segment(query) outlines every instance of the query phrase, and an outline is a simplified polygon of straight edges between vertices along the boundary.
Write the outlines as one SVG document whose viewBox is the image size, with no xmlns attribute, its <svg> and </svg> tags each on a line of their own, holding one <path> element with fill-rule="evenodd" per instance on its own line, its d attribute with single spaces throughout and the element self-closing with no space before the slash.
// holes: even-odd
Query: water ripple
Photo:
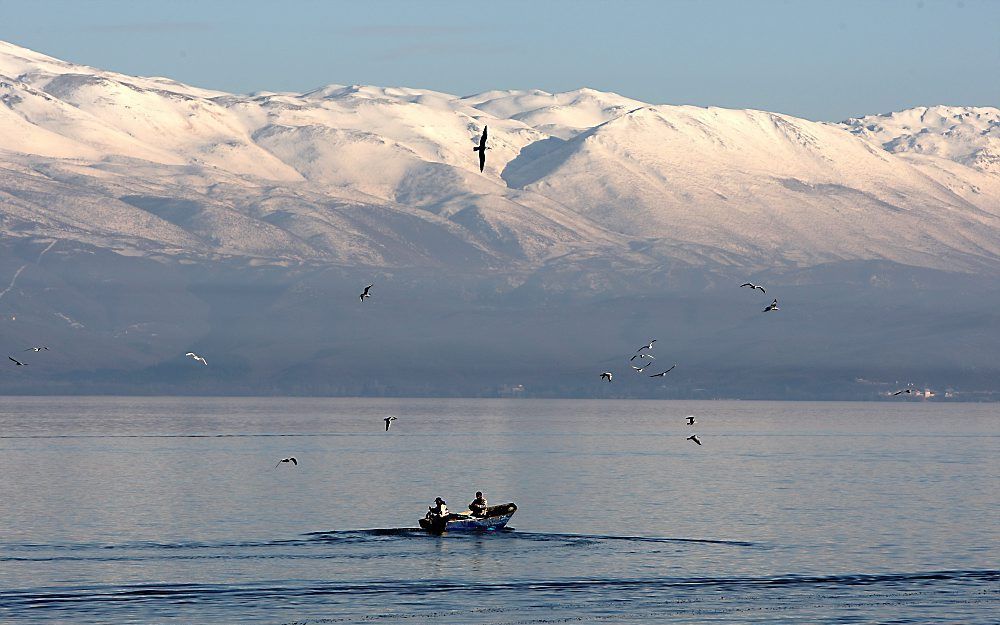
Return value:
<svg viewBox="0 0 1000 625">
<path fill-rule="evenodd" d="M 701 587 L 735 589 L 800 586 L 805 587 L 843 587 L 885 585 L 924 584 L 936 582 L 991 583 L 1000 581 L 1000 570 L 956 570 L 898 573 L 833 575 L 789 575 L 770 577 L 702 577 L 608 578 L 539 580 L 523 580 L 503 582 L 465 582 L 448 579 L 418 580 L 386 580 L 331 583 L 327 582 L 231 584 L 173 584 L 97 585 L 44 588 L 12 589 L 0 594 L 0 609 L 35 609 L 97 603 L 126 603 L 155 601 L 169 604 L 227 602 L 237 599 L 256 600 L 347 595 L 390 595 L 413 596 L 460 592 L 479 593 L 496 593 L 534 591 L 573 591 L 629 588 L 647 590 Z"/>
</svg>

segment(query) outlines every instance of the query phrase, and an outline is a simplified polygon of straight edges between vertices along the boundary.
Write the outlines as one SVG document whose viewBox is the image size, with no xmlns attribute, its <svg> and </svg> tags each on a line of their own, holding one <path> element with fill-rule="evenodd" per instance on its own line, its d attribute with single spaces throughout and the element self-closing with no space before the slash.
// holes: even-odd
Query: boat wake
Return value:
<svg viewBox="0 0 1000 625">
<path fill-rule="evenodd" d="M 139 541 L 119 543 L 6 543 L 0 546 L 0 562 L 101 561 L 116 561 L 166 559 L 192 559 L 203 557 L 243 559 L 257 557 L 275 557 L 269 550 L 303 548 L 328 544 L 348 544 L 381 543 L 394 540 L 500 541 L 509 545 L 511 540 L 565 546 L 581 546 L 609 543 L 696 544 L 742 547 L 761 549 L 768 545 L 745 541 L 681 537 L 633 536 L 562 533 L 522 532 L 510 527 L 485 533 L 468 532 L 434 535 L 416 527 L 398 527 L 308 532 L 298 538 L 252 541 L 207 541 L 173 542 Z M 287 557 L 309 557 L 300 551 Z M 216 556 L 205 552 L 219 552 Z M 319 556 L 330 557 L 329 553 Z"/>
<path fill-rule="evenodd" d="M 529 532 L 517 531 L 513 528 L 508 527 L 501 530 L 492 531 L 488 533 L 456 533 L 448 534 L 443 537 L 449 540 L 474 539 L 482 538 L 485 534 L 491 539 L 522 540 L 540 542 L 551 542 L 585 544 L 590 544 L 608 541 L 646 543 L 699 543 L 703 544 L 761 548 L 766 545 L 747 541 L 681 537 L 629 536 L 590 534 Z M 311 532 L 303 535 L 312 540 L 331 542 L 349 541 L 353 542 L 387 537 L 398 538 L 432 538 L 441 539 L 442 537 L 432 535 L 419 528 L 376 528 L 369 529 Z"/>
</svg>

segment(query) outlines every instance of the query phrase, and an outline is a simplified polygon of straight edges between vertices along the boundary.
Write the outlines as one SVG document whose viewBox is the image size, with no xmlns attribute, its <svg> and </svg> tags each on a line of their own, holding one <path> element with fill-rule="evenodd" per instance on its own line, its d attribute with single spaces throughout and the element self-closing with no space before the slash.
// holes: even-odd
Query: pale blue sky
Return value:
<svg viewBox="0 0 1000 625">
<path fill-rule="evenodd" d="M 924 0 L 817 2 L 794 0 L 751 1 L 543 0 L 500 2 L 451 1 L 189 0 L 0 0 L 0 38 L 61 58 L 131 74 L 166 76 L 196 85 L 229 91 L 282 90 L 304 91 L 329 83 L 424 87 L 462 95 L 495 88 L 539 88 L 555 92 L 585 86 L 612 91 L 650 102 L 758 108 L 829 120 L 926 104 L 1000 105 L 1000 0 Z"/>
</svg>

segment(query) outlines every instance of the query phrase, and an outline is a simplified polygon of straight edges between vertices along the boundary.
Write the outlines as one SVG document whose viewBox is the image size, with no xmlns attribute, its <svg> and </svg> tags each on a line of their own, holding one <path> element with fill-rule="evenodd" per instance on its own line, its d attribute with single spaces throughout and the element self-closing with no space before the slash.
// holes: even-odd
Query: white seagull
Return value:
<svg viewBox="0 0 1000 625">
<path fill-rule="evenodd" d="M 285 463 L 290 463 L 297 466 L 297 462 L 296 458 L 292 457 L 288 457 L 288 458 L 281 459 L 275 466 L 276 469 L 280 464 Z"/>
<path fill-rule="evenodd" d="M 740 288 L 747 287 L 751 287 L 752 289 L 761 290 L 763 294 L 767 292 L 766 291 L 763 286 L 759 285 L 756 285 L 750 282 L 747 282 L 741 285 L 740 284 Z"/>
<path fill-rule="evenodd" d="M 771 304 L 766 307 L 763 311 L 764 312 L 777 311 L 781 309 L 778 306 L 778 301 L 776 297 Z"/>
<path fill-rule="evenodd" d="M 600 377 L 601 379 L 605 379 L 609 382 L 613 381 L 612 380 L 613 374 L 610 372 L 601 372 Z"/>
<path fill-rule="evenodd" d="M 637 353 L 630 358 L 630 361 L 634 361 L 637 358 L 644 359 L 648 358 L 655 361 L 655 356 L 649 353 L 645 352 L 640 352 L 642 353 Z"/>
<path fill-rule="evenodd" d="M 686 417 L 687 421 L 687 425 L 693 425 L 697 423 L 695 416 L 691 415 L 690 415 Z"/>
<path fill-rule="evenodd" d="M 397 420 L 397 417 L 393 416 L 389 416 L 383 419 L 385 423 L 385 431 L 388 432 L 390 428 L 391 424 L 392 421 Z"/>
<path fill-rule="evenodd" d="M 184 355 L 191 358 L 196 361 L 200 362 L 207 367 L 208 364 L 206 359 L 198 355 L 193 352 L 189 352 Z"/>
<path fill-rule="evenodd" d="M 657 374 L 653 374 L 648 377 L 654 378 L 652 377 L 663 377 L 677 366 L 676 362 L 668 369 L 667 370 Z"/>
<path fill-rule="evenodd" d="M 702 444 L 700 440 L 697 436 L 698 435 L 692 435 L 686 438 L 686 440 L 690 440 L 694 442 L 700 446 Z"/>
<path fill-rule="evenodd" d="M 638 373 L 639 373 L 643 372 L 646 368 L 652 364 L 653 363 L 646 363 L 641 367 L 637 367 L 633 365 L 631 365 L 631 369 L 632 368 Z"/>
<path fill-rule="evenodd" d="M 32 347 L 22 351 L 29 352 L 27 351 L 38 352 L 43 351 L 43 350 L 47 351 L 50 349 L 46 346 L 43 346 L 39 347 Z"/>
<path fill-rule="evenodd" d="M 360 295 L 360 301 L 363 303 L 365 299 L 371 297 L 370 290 L 374 285 L 373 283 L 365 287 L 363 292 Z"/>
</svg>

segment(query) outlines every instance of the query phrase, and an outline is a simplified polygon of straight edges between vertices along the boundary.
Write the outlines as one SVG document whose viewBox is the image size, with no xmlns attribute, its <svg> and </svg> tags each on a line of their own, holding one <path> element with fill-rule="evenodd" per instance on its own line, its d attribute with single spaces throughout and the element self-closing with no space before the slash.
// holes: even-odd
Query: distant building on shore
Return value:
<svg viewBox="0 0 1000 625">
<path fill-rule="evenodd" d="M 526 388 L 521 384 L 516 385 L 504 385 L 499 388 L 498 393 L 498 397 L 522 397 Z"/>
</svg>

